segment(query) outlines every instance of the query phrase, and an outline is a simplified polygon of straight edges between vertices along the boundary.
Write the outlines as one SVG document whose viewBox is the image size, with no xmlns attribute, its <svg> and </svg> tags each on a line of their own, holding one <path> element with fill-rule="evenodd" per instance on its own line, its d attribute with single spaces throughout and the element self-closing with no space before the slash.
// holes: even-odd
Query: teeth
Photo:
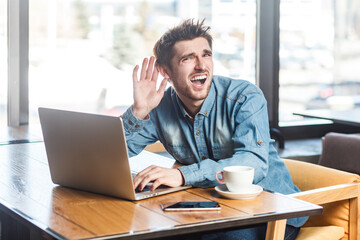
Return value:
<svg viewBox="0 0 360 240">
<path fill-rule="evenodd" d="M 204 75 L 200 76 L 198 76 L 191 79 L 191 81 L 202 80 L 206 79 L 206 76 Z"/>
</svg>

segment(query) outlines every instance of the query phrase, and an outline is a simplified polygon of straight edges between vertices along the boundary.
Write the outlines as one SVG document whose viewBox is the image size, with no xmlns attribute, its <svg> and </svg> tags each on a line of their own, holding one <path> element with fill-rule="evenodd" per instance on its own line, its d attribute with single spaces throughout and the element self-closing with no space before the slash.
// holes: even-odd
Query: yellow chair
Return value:
<svg viewBox="0 0 360 240">
<path fill-rule="evenodd" d="M 294 197 L 306 201 L 323 206 L 323 214 L 309 217 L 309 219 L 301 229 L 299 234 L 296 240 L 312 239 L 310 240 L 323 239 L 329 240 L 332 239 L 349 239 L 351 240 L 360 239 L 359 197 L 360 191 L 360 176 L 356 174 L 346 172 L 310 163 L 295 160 L 283 159 L 289 170 L 295 184 L 299 187 L 302 192 L 291 194 Z"/>
<path fill-rule="evenodd" d="M 161 142 L 158 141 L 152 144 L 147 146 L 144 150 L 148 150 L 146 151 L 157 153 L 166 152 L 166 150 Z"/>
</svg>

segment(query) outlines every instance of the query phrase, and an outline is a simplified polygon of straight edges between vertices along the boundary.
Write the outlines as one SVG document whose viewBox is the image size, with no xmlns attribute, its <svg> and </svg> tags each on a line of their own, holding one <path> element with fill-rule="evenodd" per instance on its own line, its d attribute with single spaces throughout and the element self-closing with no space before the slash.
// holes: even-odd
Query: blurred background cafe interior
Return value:
<svg viewBox="0 0 360 240">
<path fill-rule="evenodd" d="M 27 125 L 35 129 L 39 125 L 38 106 L 114 115 L 120 115 L 132 102 L 132 67 L 141 62 L 143 57 L 152 55 L 152 48 L 155 42 L 164 31 L 187 18 L 206 19 L 206 23 L 210 25 L 214 39 L 213 54 L 216 74 L 247 80 L 260 86 L 267 100 L 271 132 L 281 156 L 295 158 L 317 163 L 322 147 L 321 138 L 330 132 L 345 133 L 356 133 L 360 132 L 360 47 L 360 2 L 356 0 L 157 0 L 58 0 L 51 1 L 37 0 L 12 1 L 0 0 L 0 125 L 3 129 L 7 126 Z"/>
<path fill-rule="evenodd" d="M 45 107 L 117 116 L 121 115 L 133 102 L 132 71 L 134 66 L 141 63 L 143 57 L 152 55 L 153 45 L 163 32 L 187 18 L 204 19 L 206 24 L 210 26 L 214 41 L 213 48 L 214 74 L 246 80 L 257 85 L 263 92 L 268 104 L 270 132 L 280 156 L 285 159 L 295 159 L 286 162 L 293 179 L 302 191 L 347 183 L 359 182 L 360 165 L 360 0 L 49 0 L 0 0 L 0 148 L 5 151 L 6 146 L 43 141 L 38 114 L 38 107 Z M 336 196 L 342 196 L 334 201 L 347 200 L 346 211 L 347 220 L 338 238 L 360 239 L 359 189 L 356 183 L 348 194 L 335 194 L 331 192 L 329 197 L 316 198 L 315 204 L 329 203 Z M 302 184 L 308 173 L 315 186 Z M 341 170 L 337 172 L 330 171 L 336 177 L 331 177 L 323 166 Z M 0 180 L 6 181 L 6 172 L 3 167 Z M 343 176 L 343 170 L 351 179 L 346 181 Z M 17 136 L 17 129 L 22 129 L 22 135 Z M 2 157 L 1 161 L 6 165 L 6 157 Z M 328 216 L 324 206 L 324 220 Z M 336 221 L 329 224 L 340 226 Z M 334 181 L 321 184 L 329 179 Z"/>
<path fill-rule="evenodd" d="M 271 132 L 281 156 L 317 163 L 322 150 L 321 138 L 330 132 L 353 134 L 360 132 L 360 17 L 360 2 L 356 0 L 183 0 L 58 0 L 51 1 L 37 0 L 12 1 L 0 0 L 0 128 L 25 125 L 33 129 L 39 129 L 39 119 L 37 110 L 39 106 L 113 115 L 120 115 L 132 102 L 132 66 L 141 63 L 142 57 L 152 55 L 152 46 L 163 32 L 186 18 L 206 19 L 206 23 L 210 25 L 214 39 L 213 54 L 216 74 L 247 80 L 259 86 L 267 99 Z"/>
</svg>

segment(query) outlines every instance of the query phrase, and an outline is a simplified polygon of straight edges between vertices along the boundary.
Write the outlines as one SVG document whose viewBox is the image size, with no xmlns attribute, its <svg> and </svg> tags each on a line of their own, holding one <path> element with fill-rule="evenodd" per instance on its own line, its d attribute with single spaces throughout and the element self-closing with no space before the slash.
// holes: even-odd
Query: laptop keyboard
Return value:
<svg viewBox="0 0 360 240">
<path fill-rule="evenodd" d="M 150 189 L 151 183 L 149 187 L 149 184 L 141 191 L 137 189 L 136 188 L 135 193 L 145 192 L 150 191 Z"/>
</svg>

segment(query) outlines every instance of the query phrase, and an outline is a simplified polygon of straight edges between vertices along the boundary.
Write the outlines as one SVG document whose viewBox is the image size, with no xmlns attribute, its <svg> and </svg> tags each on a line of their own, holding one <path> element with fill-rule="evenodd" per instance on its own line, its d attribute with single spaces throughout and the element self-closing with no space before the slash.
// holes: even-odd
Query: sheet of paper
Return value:
<svg viewBox="0 0 360 240">
<path fill-rule="evenodd" d="M 141 153 L 136 156 L 130 158 L 129 160 L 130 164 L 130 168 L 132 172 L 139 172 L 149 166 L 154 165 L 155 165 L 167 168 L 172 168 L 175 162 L 175 160 L 171 158 L 163 156 L 159 154 L 153 153 L 146 151 L 142 151 Z"/>
</svg>

